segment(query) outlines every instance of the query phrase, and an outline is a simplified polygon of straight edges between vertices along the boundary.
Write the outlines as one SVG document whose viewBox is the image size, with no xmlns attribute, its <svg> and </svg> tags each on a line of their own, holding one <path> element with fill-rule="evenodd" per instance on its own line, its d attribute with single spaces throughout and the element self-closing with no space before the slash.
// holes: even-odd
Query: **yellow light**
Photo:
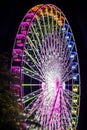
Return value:
<svg viewBox="0 0 87 130">
<path fill-rule="evenodd" d="M 77 114 L 77 111 L 73 109 L 72 111 L 71 109 L 71 113 L 75 115 Z"/>
<path fill-rule="evenodd" d="M 76 123 L 73 119 L 72 123 L 75 127 Z"/>
<path fill-rule="evenodd" d="M 78 100 L 76 99 L 71 100 L 73 101 L 73 103 L 77 104 L 78 102 Z"/>
<path fill-rule="evenodd" d="M 73 87 L 73 92 L 78 92 L 78 88 L 76 86 L 74 89 Z"/>
</svg>

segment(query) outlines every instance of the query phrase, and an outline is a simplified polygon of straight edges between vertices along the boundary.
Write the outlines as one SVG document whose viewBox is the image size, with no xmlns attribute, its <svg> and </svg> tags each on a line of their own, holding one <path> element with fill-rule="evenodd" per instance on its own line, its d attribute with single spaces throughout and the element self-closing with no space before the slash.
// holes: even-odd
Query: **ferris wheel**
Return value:
<svg viewBox="0 0 87 130">
<path fill-rule="evenodd" d="M 50 4 L 40 4 L 42 5 L 37 5 L 29 10 L 24 17 L 20 25 L 15 39 L 13 48 L 12 53 L 12 57 L 11 70 L 14 76 L 15 80 L 11 85 L 15 90 L 16 94 L 19 98 L 17 100 L 21 105 L 27 118 L 31 120 L 36 121 L 41 125 L 41 130 L 76 130 L 77 126 L 79 113 L 80 103 L 80 73 L 78 55 L 75 40 L 71 28 L 67 19 L 61 10 L 54 5 Z M 36 130 L 39 130 L 37 126 L 29 125 L 26 126 L 29 130 L 33 128 Z"/>
</svg>

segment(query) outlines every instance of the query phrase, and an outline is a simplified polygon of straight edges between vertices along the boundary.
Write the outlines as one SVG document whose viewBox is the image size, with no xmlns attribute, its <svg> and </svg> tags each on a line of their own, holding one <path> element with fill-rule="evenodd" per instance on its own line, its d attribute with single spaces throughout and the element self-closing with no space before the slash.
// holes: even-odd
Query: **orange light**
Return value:
<svg viewBox="0 0 87 130">
<path fill-rule="evenodd" d="M 60 17 L 58 21 L 58 25 L 61 26 L 64 24 L 65 20 L 65 18 L 64 17 Z"/>
</svg>

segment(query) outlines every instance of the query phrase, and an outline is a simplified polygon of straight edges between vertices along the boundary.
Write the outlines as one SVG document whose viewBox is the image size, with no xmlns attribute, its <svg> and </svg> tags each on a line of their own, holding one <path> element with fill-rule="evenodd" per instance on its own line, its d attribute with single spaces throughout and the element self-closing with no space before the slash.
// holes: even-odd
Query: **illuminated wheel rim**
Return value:
<svg viewBox="0 0 87 130">
<path fill-rule="evenodd" d="M 78 121 L 80 102 L 80 73 L 78 55 L 77 51 L 74 37 L 70 26 L 65 16 L 61 10 L 55 6 L 51 4 L 47 4 L 45 5 L 38 5 L 34 7 L 30 10 L 27 13 L 24 17 L 20 25 L 16 36 L 14 45 L 12 53 L 13 57 L 12 58 L 12 63 L 11 68 L 13 75 L 14 73 L 15 82 L 13 82 L 11 86 L 16 90 L 16 94 L 19 98 L 18 97 L 18 101 L 22 106 L 26 114 L 28 119 L 31 119 L 37 121 L 41 126 L 43 130 L 76 130 L 77 125 Z M 29 129 L 33 126 L 29 125 L 28 127 Z"/>
</svg>

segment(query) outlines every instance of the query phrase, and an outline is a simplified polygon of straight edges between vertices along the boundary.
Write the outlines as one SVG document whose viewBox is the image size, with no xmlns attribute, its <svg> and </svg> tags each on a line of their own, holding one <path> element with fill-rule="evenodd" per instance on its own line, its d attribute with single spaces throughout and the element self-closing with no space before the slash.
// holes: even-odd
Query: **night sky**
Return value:
<svg viewBox="0 0 87 130">
<path fill-rule="evenodd" d="M 5 0 L 0 0 L 4 3 L 0 3 L 0 53 L 5 52 L 7 52 L 10 58 L 11 56 L 11 52 L 13 47 L 14 41 L 18 28 L 18 27 L 24 16 L 27 12 L 29 9 L 38 4 L 47 3 L 55 4 L 58 7 L 62 10 L 68 20 L 73 32 L 75 39 L 78 53 L 80 66 L 81 82 L 81 102 L 79 119 L 78 130 L 87 130 L 87 92 L 87 5 L 85 1 L 86 0 L 11 0 L 10 2 L 10 0 L 6 2 Z"/>
</svg>

